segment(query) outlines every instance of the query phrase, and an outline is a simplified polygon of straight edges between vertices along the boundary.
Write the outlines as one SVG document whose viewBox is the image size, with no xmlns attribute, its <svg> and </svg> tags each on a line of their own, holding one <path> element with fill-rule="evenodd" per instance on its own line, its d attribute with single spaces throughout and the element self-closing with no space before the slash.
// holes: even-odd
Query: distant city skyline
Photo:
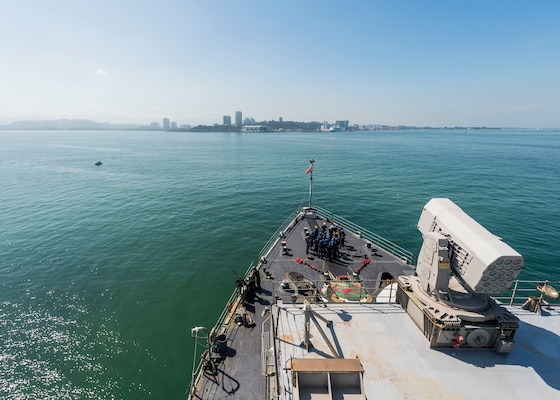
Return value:
<svg viewBox="0 0 560 400">
<path fill-rule="evenodd" d="M 333 123 L 328 121 L 319 122 L 315 121 L 284 121 L 283 116 L 277 120 L 257 121 L 253 118 L 245 117 L 241 126 L 233 126 L 230 116 L 224 116 L 223 124 L 216 123 L 208 125 L 202 125 L 180 124 L 167 118 L 162 119 L 162 124 L 154 120 L 148 124 L 102 122 L 89 119 L 58 119 L 36 120 L 25 120 L 0 125 L 0 131 L 13 130 L 136 130 L 169 131 L 221 132 L 268 132 L 275 131 L 338 132 L 360 130 L 422 130 L 426 129 L 459 130 L 463 131 L 470 130 L 518 129 L 535 129 L 519 127 L 515 128 L 486 126 L 482 125 L 474 126 L 453 125 L 436 127 L 427 125 L 398 125 L 376 124 L 352 124 L 347 120 L 338 120 Z M 537 128 L 553 132 L 559 132 L 560 128 Z"/>
<path fill-rule="evenodd" d="M 451 2 L 445 0 L 388 2 L 379 0 L 346 2 L 330 0 L 301 2 L 293 0 L 280 2 L 244 1 L 242 11 L 236 3 L 224 0 L 133 3 L 102 0 L 94 2 L 49 2 L 30 0 L 3 4 L 0 28 L 0 50 L 6 59 L 0 65 L 0 123 L 34 119 L 91 119 L 99 121 L 148 124 L 169 117 L 179 125 L 209 125 L 223 121 L 223 115 L 230 115 L 236 125 L 235 110 L 242 110 L 244 116 L 258 120 L 275 120 L 280 115 L 288 121 L 326 121 L 349 120 L 353 124 L 376 124 L 430 126 L 560 127 L 560 23 L 560 2 L 555 0 L 528 2 L 523 0 Z"/>
<path fill-rule="evenodd" d="M 66 118 L 54 119 L 32 119 L 15 121 L 8 123 L 0 123 L 0 130 L 44 130 L 91 129 L 96 130 L 119 129 L 142 129 L 167 131 L 180 130 L 184 131 L 193 129 L 206 131 L 210 131 L 214 127 L 220 131 L 224 131 L 223 127 L 238 128 L 243 132 L 256 131 L 295 130 L 335 131 L 358 130 L 390 130 L 433 129 L 531 129 L 533 128 L 477 125 L 447 125 L 441 126 L 398 124 L 394 125 L 374 123 L 362 124 L 353 123 L 349 120 L 323 121 L 285 121 L 281 116 L 276 120 L 257 120 L 251 117 L 245 117 L 239 126 L 231 123 L 231 116 L 223 115 L 221 121 L 208 124 L 180 124 L 166 117 L 161 122 L 156 121 L 137 123 L 126 122 L 122 123 L 113 123 L 106 121 L 98 121 L 91 119 L 70 119 Z M 560 128 L 540 128 L 557 132 Z M 236 112 L 238 118 L 242 118 L 242 111 Z M 249 126 L 262 128 L 244 129 Z M 230 129 L 225 129 L 225 131 L 233 131 Z"/>
</svg>

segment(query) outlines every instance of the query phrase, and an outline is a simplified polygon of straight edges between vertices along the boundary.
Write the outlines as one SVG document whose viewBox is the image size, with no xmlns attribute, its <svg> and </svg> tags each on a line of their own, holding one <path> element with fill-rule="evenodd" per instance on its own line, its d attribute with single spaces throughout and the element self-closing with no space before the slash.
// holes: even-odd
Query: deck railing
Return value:
<svg viewBox="0 0 560 400">
<path fill-rule="evenodd" d="M 365 298 L 365 294 L 370 294 L 372 303 L 394 303 L 396 292 L 396 280 L 361 280 L 357 281 L 345 280 L 320 280 L 312 281 L 314 286 L 315 296 L 310 295 L 304 296 L 293 292 L 292 288 L 302 283 L 298 281 L 286 281 L 287 291 L 278 286 L 274 288 L 273 296 L 285 303 L 293 302 L 297 304 L 306 300 L 310 302 L 325 302 L 326 295 L 320 293 L 324 284 L 340 282 L 359 282 L 361 285 L 360 298 Z M 504 305 L 521 307 L 530 296 L 541 300 L 542 305 L 554 308 L 560 308 L 558 300 L 547 299 L 536 287 L 540 284 L 546 284 L 551 285 L 556 288 L 560 288 L 560 281 L 546 281 L 516 280 L 508 290 L 501 294 L 490 296 Z M 312 289 L 301 288 L 300 291 L 310 293 Z M 326 299 L 330 302 L 341 302 L 345 300 L 338 300 Z M 383 298 L 378 297 L 381 293 L 384 288 Z M 357 303 L 366 301 L 352 301 Z"/>
<path fill-rule="evenodd" d="M 282 235 L 286 230 L 290 229 L 296 221 L 296 217 L 300 214 L 300 210 L 295 210 L 281 225 L 266 243 L 260 251 L 256 260 L 253 260 L 245 272 L 244 277 L 248 275 L 254 267 L 258 265 L 273 245 Z M 239 295 L 239 289 L 235 288 L 230 297 L 226 303 L 212 331 L 215 332 L 219 332 L 229 314 L 229 309 L 235 302 Z M 192 385 L 187 389 L 188 399 L 193 398 L 193 386 L 196 386 L 197 381 L 201 371 L 202 365 L 200 361 L 191 375 L 197 378 Z"/>
<path fill-rule="evenodd" d="M 313 207 L 310 211 L 314 211 L 320 216 L 334 222 L 348 231 L 352 232 L 369 241 L 375 246 L 393 254 L 405 263 L 413 266 L 416 265 L 416 258 L 412 253 L 384 238 L 348 220 L 320 207 Z M 560 281 L 538 281 L 516 280 L 510 289 L 504 293 L 492 297 L 504 304 L 521 306 L 529 296 L 541 297 L 541 293 L 536 290 L 537 284 L 548 283 L 560 289 Z M 296 219 L 302 211 L 298 209 L 290 215 L 265 244 L 259 253 L 257 259 L 252 262 L 247 269 L 244 276 L 248 275 L 263 259 L 271 249 L 274 243 L 281 238 L 283 233 L 292 228 L 297 221 Z M 228 300 L 213 329 L 214 333 L 218 333 L 229 314 L 229 307 L 234 304 L 239 295 L 239 289 L 235 289 Z M 362 281 L 363 289 L 375 298 L 381 291 L 384 286 L 395 282 L 381 281 Z M 198 379 L 203 364 L 199 362 L 193 374 Z M 390 293 L 386 302 L 393 303 L 394 289 L 390 289 Z M 560 307 L 560 304 L 546 302 L 547 307 Z M 193 387 L 190 386 L 187 392 L 190 400 Z M 323 282 L 315 282 L 319 289 Z"/>
<path fill-rule="evenodd" d="M 300 210 L 295 210 L 290 215 L 281 225 L 265 244 L 259 253 L 257 259 L 252 262 L 249 266 L 246 271 L 246 275 L 256 266 L 271 248 L 274 243 L 281 237 L 283 233 L 290 229 L 296 221 L 296 217 L 300 214 Z"/>
<path fill-rule="evenodd" d="M 244 277 L 246 277 L 251 271 L 261 260 L 266 254 L 275 242 L 275 241 L 279 239 L 282 233 L 286 231 L 292 224 L 297 216 L 299 211 L 294 211 L 284 222 L 281 226 L 271 237 L 266 243 L 259 253 L 257 259 L 252 261 L 245 272 Z M 216 330 L 221 326 L 227 317 L 229 313 L 228 309 L 227 304 L 233 304 L 235 300 L 239 294 L 239 289 L 236 288 L 233 292 L 225 306 L 217 321 L 215 325 Z"/>
<path fill-rule="evenodd" d="M 506 304 L 512 306 L 519 306 L 524 304 L 531 296 L 544 301 L 548 307 L 560 307 L 560 304 L 553 300 L 549 299 L 545 296 L 537 289 L 537 285 L 541 285 L 543 284 L 550 285 L 560 290 L 560 281 L 555 281 L 543 280 L 539 281 L 531 280 L 516 280 L 508 290 L 504 293 L 492 296 L 495 299 L 503 304 Z"/>
<path fill-rule="evenodd" d="M 358 277 L 357 280 L 343 279 L 328 279 L 301 281 L 291 281 L 287 279 L 283 281 L 285 288 L 280 285 L 274 287 L 272 297 L 285 303 L 301 303 L 305 301 L 312 303 L 341 303 L 347 301 L 354 303 L 395 303 L 397 289 L 396 280 L 382 279 L 384 280 L 363 280 Z M 346 287 L 341 287 L 346 293 L 344 297 L 332 296 L 334 288 L 341 285 Z M 298 293 L 296 293 L 295 287 L 299 287 Z M 331 286 L 330 290 L 325 286 Z M 312 285 L 308 286 L 303 287 L 303 285 Z"/>
</svg>

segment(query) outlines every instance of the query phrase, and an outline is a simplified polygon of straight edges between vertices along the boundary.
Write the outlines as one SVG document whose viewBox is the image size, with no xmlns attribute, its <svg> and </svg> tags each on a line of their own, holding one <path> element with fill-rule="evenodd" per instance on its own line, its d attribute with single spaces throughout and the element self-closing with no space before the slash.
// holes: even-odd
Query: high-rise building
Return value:
<svg viewBox="0 0 560 400">
<path fill-rule="evenodd" d="M 235 114 L 235 125 L 237 126 L 241 126 L 242 124 L 242 112 L 240 111 L 236 111 Z"/>
<path fill-rule="evenodd" d="M 169 118 L 164 118 L 163 121 L 163 129 L 165 130 L 169 130 L 170 128 L 170 122 Z"/>
<path fill-rule="evenodd" d="M 224 115 L 223 118 L 223 125 L 231 125 L 231 116 L 227 115 Z"/>
<path fill-rule="evenodd" d="M 343 129 L 348 129 L 349 125 L 349 121 L 347 120 L 337 120 L 336 122 L 336 126 Z"/>
<path fill-rule="evenodd" d="M 171 129 L 176 130 L 177 130 L 177 122 L 171 122 Z"/>
<path fill-rule="evenodd" d="M 283 117 L 279 117 L 279 123 L 282 124 L 283 122 Z"/>
</svg>

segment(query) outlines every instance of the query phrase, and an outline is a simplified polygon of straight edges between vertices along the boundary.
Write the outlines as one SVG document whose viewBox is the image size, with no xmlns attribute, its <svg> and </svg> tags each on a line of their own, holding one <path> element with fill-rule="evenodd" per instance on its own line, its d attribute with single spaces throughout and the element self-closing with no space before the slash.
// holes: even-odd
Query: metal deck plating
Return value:
<svg viewBox="0 0 560 400">
<path fill-rule="evenodd" d="M 411 317 L 396 301 L 397 276 L 415 277 L 415 259 L 410 253 L 367 230 L 322 209 L 307 207 L 291 215 L 266 245 L 259 256 L 260 263 L 250 266 L 240 290 L 235 291 L 213 329 L 196 328 L 192 335 L 207 348 L 194 371 L 188 395 L 188 399 L 310 399 L 437 399 L 560 398 L 560 314 L 558 305 L 548 304 L 536 288 L 539 282 L 515 281 L 513 289 L 497 299 L 520 322 L 514 338 L 515 344 L 509 353 L 500 353 L 490 349 L 470 349 L 447 347 L 431 348 L 428 340 Z M 330 261 L 306 252 L 306 237 L 316 226 L 321 227 L 323 223 L 345 228 L 347 245 L 340 249 L 340 256 Z M 344 296 L 344 290 L 358 291 L 358 297 Z M 332 282 L 347 283 L 348 287 L 333 288 Z M 298 281 L 286 284 L 287 277 L 297 277 Z M 364 254 L 372 261 L 364 266 Z"/>
<path fill-rule="evenodd" d="M 235 314 L 242 306 L 238 292 L 233 295 L 230 304 L 214 329 L 215 335 L 222 334 L 227 337 L 227 353 L 217 366 L 217 376 L 198 368 L 199 374 L 192 387 L 191 399 L 296 399 L 290 362 L 291 358 L 335 358 L 315 324 L 310 325 L 311 345 L 309 352 L 304 345 L 304 297 L 282 289 L 281 284 L 288 271 L 297 271 L 316 283 L 318 290 L 325 281 L 323 269 L 335 276 L 346 275 L 351 279 L 362 264 L 362 254 L 368 254 L 373 262 L 362 270 L 359 277 L 368 293 L 374 296 L 372 303 L 330 302 L 311 303 L 313 310 L 333 323 L 330 328 L 319 320 L 328 339 L 345 359 L 357 358 L 364 369 L 362 380 L 365 398 L 401 399 L 406 398 L 445 399 L 524 398 L 537 395 L 552 398 L 560 396 L 560 381 L 557 368 L 560 363 L 560 314 L 557 307 L 544 308 L 541 314 L 523 309 L 519 306 L 533 291 L 517 291 L 515 300 L 518 304 L 507 305 L 507 309 L 520 319 L 520 326 L 515 339 L 515 346 L 510 354 L 500 354 L 490 350 L 431 349 L 427 340 L 408 315 L 394 300 L 395 284 L 385 286 L 387 275 L 413 274 L 412 266 L 403 261 L 407 256 L 396 257 L 377 246 L 365 229 L 347 230 L 346 245 L 340 260 L 332 262 L 306 258 L 304 232 L 323 222 L 341 220 L 331 215 L 327 218 L 308 212 L 289 219 L 290 223 L 275 236 L 275 242 L 263 252 L 264 262 L 257 265 L 261 278 L 261 291 L 254 300 L 243 305 L 255 325 L 248 327 L 235 322 Z M 296 262 L 297 258 L 305 259 L 318 270 Z M 308 399 L 321 398 L 310 394 Z"/>
</svg>

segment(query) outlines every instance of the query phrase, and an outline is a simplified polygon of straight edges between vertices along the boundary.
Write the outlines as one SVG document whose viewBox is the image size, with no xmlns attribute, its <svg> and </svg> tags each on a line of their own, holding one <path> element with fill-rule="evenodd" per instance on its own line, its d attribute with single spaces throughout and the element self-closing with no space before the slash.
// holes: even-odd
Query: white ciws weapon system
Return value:
<svg viewBox="0 0 560 400">
<path fill-rule="evenodd" d="M 494 348 L 499 352 L 508 353 L 513 347 L 513 338 L 518 327 L 518 319 L 489 296 L 503 292 L 510 288 L 524 265 L 523 257 L 498 237 L 488 231 L 447 198 L 437 198 L 429 201 L 425 206 L 418 222 L 418 228 L 424 237 L 417 264 L 417 277 L 398 277 L 399 287 L 397 299 L 428 339 L 431 347 L 482 348 Z"/>
</svg>

